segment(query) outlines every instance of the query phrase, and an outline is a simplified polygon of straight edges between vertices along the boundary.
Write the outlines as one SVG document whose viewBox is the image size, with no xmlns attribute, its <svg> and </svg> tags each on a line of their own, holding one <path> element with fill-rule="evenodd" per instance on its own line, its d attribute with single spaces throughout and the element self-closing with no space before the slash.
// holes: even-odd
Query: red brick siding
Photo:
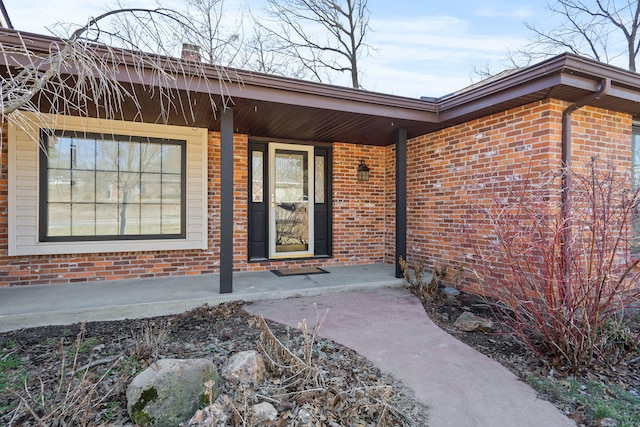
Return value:
<svg viewBox="0 0 640 427">
<path fill-rule="evenodd" d="M 431 267 L 453 261 L 466 263 L 466 257 L 472 254 L 471 245 L 489 250 L 489 236 L 487 219 L 480 211 L 490 205 L 495 197 L 505 197 L 511 179 L 529 176 L 533 180 L 539 179 L 541 172 L 559 169 L 561 154 L 561 131 L 562 111 L 568 104 L 552 100 L 545 100 L 486 117 L 410 140 L 408 144 L 408 256 L 410 263 L 422 258 Z M 585 107 L 573 113 L 572 151 L 573 165 L 584 164 L 593 154 L 613 155 L 622 170 L 630 168 L 631 142 L 631 120 L 629 116 Z M 496 262 L 490 266 L 496 274 L 504 274 L 507 267 Z"/>
<path fill-rule="evenodd" d="M 464 261 L 465 255 L 460 232 L 463 226 L 475 231 L 463 237 L 482 242 L 482 228 L 487 220 L 477 215 L 476 206 L 486 206 L 494 196 L 507 188 L 509 178 L 556 168 L 560 163 L 561 114 L 568 104 L 552 100 L 545 100 L 408 140 L 408 233 L 407 240 L 409 261 L 426 258 L 430 265 L 444 261 Z M 395 146 L 379 147 L 339 143 L 333 144 L 333 258 L 249 263 L 247 257 L 248 138 L 244 135 L 234 135 L 234 165 L 235 169 L 234 186 L 234 271 L 265 270 L 288 265 L 317 266 L 360 264 L 375 262 L 395 262 Z M 7 257 L 7 132 L 3 132 L 2 159 L 0 174 L 0 285 L 19 285 L 65 283 L 78 281 L 127 279 L 213 273 L 219 271 L 220 138 L 218 133 L 209 133 L 208 156 L 208 250 L 143 252 L 132 253 Z M 624 170 L 631 165 L 631 116 L 585 107 L 573 113 L 573 165 L 582 164 L 595 154 L 610 155 Z M 362 158 L 371 169 L 371 181 L 357 183 L 356 172 Z"/>
<path fill-rule="evenodd" d="M 246 135 L 234 135 L 234 271 L 264 270 L 291 265 L 310 266 L 359 264 L 384 261 L 386 229 L 386 191 L 385 182 L 387 174 L 386 154 L 389 148 L 336 144 L 333 149 L 334 187 L 333 258 L 251 263 L 247 261 L 248 220 L 247 216 L 248 196 L 248 139 Z M 191 275 L 215 273 L 219 271 L 220 205 L 220 138 L 218 132 L 210 132 L 208 144 L 208 250 L 142 252 L 76 255 L 31 256 L 7 257 L 7 136 L 3 134 L 2 170 L 0 176 L 0 286 L 64 283 L 95 280 L 112 280 Z M 356 172 L 360 159 L 364 159 L 371 168 L 371 180 L 366 183 L 357 183 Z"/>
<path fill-rule="evenodd" d="M 632 153 L 631 149 L 632 143 L 632 117 L 626 114 L 609 112 L 604 110 L 587 107 L 572 113 L 572 167 L 577 168 L 581 167 L 590 161 L 593 156 L 598 156 L 601 162 L 609 160 L 614 161 L 619 171 L 631 171 Z"/>
<path fill-rule="evenodd" d="M 333 254 L 336 262 L 342 264 L 360 264 L 384 261 L 386 225 L 385 223 L 386 173 L 385 148 L 380 147 L 337 143 L 333 148 L 334 165 L 333 194 L 333 228 Z M 357 168 L 362 158 L 370 169 L 370 180 L 366 182 L 357 182 Z"/>
<path fill-rule="evenodd" d="M 0 151 L 0 285 L 5 285 L 9 283 L 10 268 L 6 266 L 7 262 L 6 255 L 8 252 L 8 147 L 7 128 L 6 123 L 0 125 L 1 138 L 0 139 L 0 144 L 2 148 Z"/>
</svg>

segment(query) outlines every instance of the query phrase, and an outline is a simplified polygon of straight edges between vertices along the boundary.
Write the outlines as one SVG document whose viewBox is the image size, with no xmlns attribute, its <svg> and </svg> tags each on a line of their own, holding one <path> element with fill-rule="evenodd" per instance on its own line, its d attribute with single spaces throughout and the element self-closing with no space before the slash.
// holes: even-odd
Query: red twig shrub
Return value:
<svg viewBox="0 0 640 427">
<path fill-rule="evenodd" d="M 542 356 L 549 356 L 574 372 L 600 365 L 615 365 L 638 348 L 638 335 L 625 326 L 625 317 L 630 308 L 637 307 L 640 294 L 640 259 L 633 256 L 634 221 L 637 217 L 640 190 L 634 191 L 630 175 L 617 172 L 612 162 L 601 166 L 596 158 L 582 171 L 567 171 L 567 196 L 561 209 L 560 176 L 536 176 L 511 183 L 507 192 L 495 197 L 491 207 L 482 212 L 489 220 L 484 246 L 474 245 L 474 268 L 485 293 L 497 298 L 499 310 L 518 337 Z"/>
</svg>

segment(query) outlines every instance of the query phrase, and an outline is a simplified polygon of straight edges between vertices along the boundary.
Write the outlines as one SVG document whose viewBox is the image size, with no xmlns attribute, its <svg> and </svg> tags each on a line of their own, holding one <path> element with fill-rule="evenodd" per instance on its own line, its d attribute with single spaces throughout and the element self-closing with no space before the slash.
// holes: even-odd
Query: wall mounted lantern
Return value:
<svg viewBox="0 0 640 427">
<path fill-rule="evenodd" d="M 366 164 L 364 158 L 362 161 L 361 159 L 359 166 L 358 165 L 357 180 L 360 182 L 364 182 L 369 181 L 370 175 L 370 169 Z"/>
</svg>

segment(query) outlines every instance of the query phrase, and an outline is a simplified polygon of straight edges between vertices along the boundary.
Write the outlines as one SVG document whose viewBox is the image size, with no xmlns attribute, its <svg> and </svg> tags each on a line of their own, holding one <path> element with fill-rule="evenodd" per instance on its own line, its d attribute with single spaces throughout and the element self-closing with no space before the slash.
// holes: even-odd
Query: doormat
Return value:
<svg viewBox="0 0 640 427">
<path fill-rule="evenodd" d="M 306 268 L 291 268 L 287 269 L 271 270 L 274 274 L 281 277 L 288 276 L 304 275 L 317 274 L 324 274 L 329 272 L 320 268 L 312 267 Z"/>
</svg>

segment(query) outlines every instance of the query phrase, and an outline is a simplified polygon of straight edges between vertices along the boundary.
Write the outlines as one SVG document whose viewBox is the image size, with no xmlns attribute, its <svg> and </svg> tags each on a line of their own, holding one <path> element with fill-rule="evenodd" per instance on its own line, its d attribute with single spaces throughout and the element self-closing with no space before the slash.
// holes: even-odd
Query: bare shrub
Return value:
<svg viewBox="0 0 640 427">
<path fill-rule="evenodd" d="M 57 383 L 43 380 L 40 376 L 35 378 L 25 377 L 24 390 L 12 392 L 18 397 L 20 402 L 9 425 L 20 425 L 33 423 L 40 426 L 85 426 L 96 425 L 96 419 L 104 404 L 111 395 L 115 394 L 121 385 L 119 381 L 112 382 L 111 386 L 105 388 L 105 379 L 121 358 L 117 356 L 79 366 L 79 355 L 83 352 L 85 329 L 85 324 L 83 323 L 72 348 L 66 350 L 61 339 L 60 346 L 60 367 L 57 377 Z M 110 367 L 101 374 L 97 374 L 91 370 L 93 366 L 110 363 Z"/>
<path fill-rule="evenodd" d="M 640 190 L 634 190 L 630 176 L 617 171 L 613 163 L 600 164 L 594 157 L 584 170 L 567 172 L 568 187 L 564 205 L 558 207 L 559 193 L 558 176 L 538 177 L 511 183 L 507 193 L 494 198 L 492 207 L 481 212 L 491 223 L 485 239 L 492 242 L 487 246 L 474 245 L 474 267 L 484 293 L 497 298 L 499 310 L 511 327 L 514 334 L 542 356 L 548 356 L 574 372 L 599 366 L 613 366 L 619 363 L 638 347 L 639 335 L 626 327 L 625 316 L 629 308 L 638 306 L 640 269 L 636 267 L 640 260 L 632 254 L 633 224 L 637 217 Z"/>
<path fill-rule="evenodd" d="M 313 347 L 317 339 L 321 321 L 316 322 L 310 333 L 305 318 L 299 325 L 303 339 L 303 345 L 295 349 L 290 348 L 279 340 L 271 331 L 263 317 L 261 315 L 257 321 L 257 325 L 261 332 L 258 344 L 259 349 L 266 358 L 268 368 L 283 375 L 285 388 L 291 389 L 296 388 L 300 389 L 324 387 L 324 379 L 321 371 L 313 363 Z"/>
<path fill-rule="evenodd" d="M 433 269 L 430 280 L 426 283 L 425 278 L 425 267 L 426 261 L 421 259 L 413 263 L 413 268 L 409 267 L 407 262 L 400 256 L 399 263 L 405 280 L 408 284 L 408 287 L 414 294 L 423 299 L 431 299 L 439 295 L 439 290 L 444 287 L 451 287 L 457 289 L 461 288 L 466 277 L 465 269 L 461 262 L 438 263 Z"/>
<path fill-rule="evenodd" d="M 332 420 L 339 425 L 405 426 L 409 424 L 408 416 L 399 412 L 394 404 L 394 390 L 392 386 L 375 381 L 370 378 L 359 378 L 357 368 L 353 367 L 353 374 L 347 378 L 329 378 L 325 375 L 327 368 L 323 363 L 318 332 L 327 312 L 321 316 L 318 312 L 313 326 L 310 330 L 305 319 L 298 325 L 301 335 L 294 337 L 289 336 L 284 342 L 275 336 L 264 319 L 260 316 L 256 322 L 261 333 L 258 343 L 259 349 L 265 357 L 268 368 L 281 378 L 279 389 L 269 395 L 274 402 L 294 400 L 297 414 L 304 413 L 305 423 L 316 425 L 326 425 Z M 234 407 L 235 421 L 242 420 L 242 408 Z M 247 414 L 243 418 L 251 418 Z"/>
<path fill-rule="evenodd" d="M 133 346 L 131 351 L 133 356 L 144 365 L 147 366 L 156 361 L 164 349 L 170 332 L 170 324 L 164 320 L 158 320 L 154 321 L 148 320 L 141 323 L 140 329 L 132 331 L 133 342 Z"/>
<path fill-rule="evenodd" d="M 412 268 L 408 265 L 407 261 L 400 257 L 398 262 L 403 273 L 403 277 L 408 284 L 409 289 L 418 296 L 424 298 L 428 298 L 436 294 L 438 288 L 439 276 L 439 272 L 437 268 L 435 268 L 432 277 L 429 282 L 426 282 L 424 277 L 425 267 L 425 260 L 419 260 L 413 263 Z"/>
</svg>

